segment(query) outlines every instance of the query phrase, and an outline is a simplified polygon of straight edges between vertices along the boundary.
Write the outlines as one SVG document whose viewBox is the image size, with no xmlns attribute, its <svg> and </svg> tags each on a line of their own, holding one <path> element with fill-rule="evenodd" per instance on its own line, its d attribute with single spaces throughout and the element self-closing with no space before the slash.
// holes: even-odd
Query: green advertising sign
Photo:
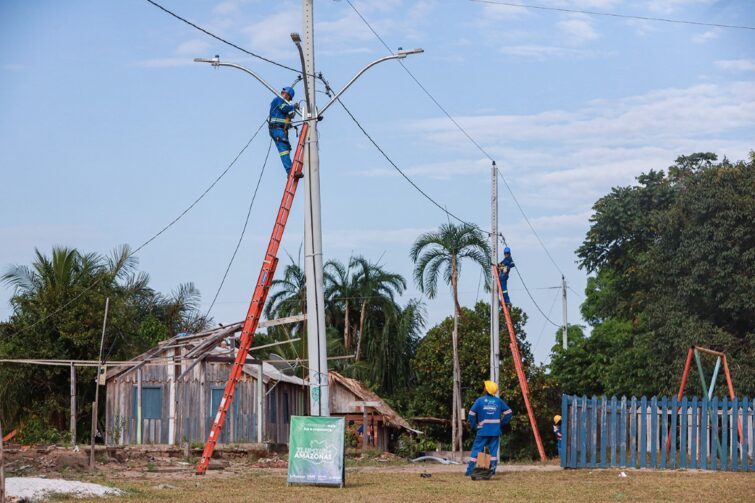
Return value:
<svg viewBox="0 0 755 503">
<path fill-rule="evenodd" d="M 288 472 L 288 483 L 304 484 L 335 485 L 341 487 L 345 485 L 344 448 L 345 422 L 344 418 L 297 416 L 292 416 L 290 427 Z"/>
</svg>

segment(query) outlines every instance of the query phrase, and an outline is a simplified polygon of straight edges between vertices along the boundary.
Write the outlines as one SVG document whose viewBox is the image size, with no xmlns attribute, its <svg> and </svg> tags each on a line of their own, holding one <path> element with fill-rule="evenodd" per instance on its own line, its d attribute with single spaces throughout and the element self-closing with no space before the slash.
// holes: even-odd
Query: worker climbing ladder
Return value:
<svg viewBox="0 0 755 503">
<path fill-rule="evenodd" d="M 242 370 L 254 337 L 274 275 L 278 260 L 277 255 L 298 184 L 299 179 L 297 175 L 302 172 L 303 165 L 304 145 L 307 135 L 308 125 L 305 121 L 302 127 L 291 171 L 287 179 L 280 206 L 258 279 L 241 333 L 240 340 L 240 345 L 221 400 L 200 460 L 197 465 L 196 472 L 199 476 L 205 473 L 222 429 L 229 406 L 232 402 L 236 385 L 242 374 Z"/>
<path fill-rule="evenodd" d="M 505 302 L 499 276 L 496 267 L 493 265 L 493 276 L 495 280 L 501 306 L 502 306 L 510 339 L 510 347 L 517 375 L 527 411 L 529 419 L 540 457 L 543 462 L 547 461 L 544 449 L 530 401 L 527 381 L 523 370 L 522 361 L 508 306 Z"/>
</svg>

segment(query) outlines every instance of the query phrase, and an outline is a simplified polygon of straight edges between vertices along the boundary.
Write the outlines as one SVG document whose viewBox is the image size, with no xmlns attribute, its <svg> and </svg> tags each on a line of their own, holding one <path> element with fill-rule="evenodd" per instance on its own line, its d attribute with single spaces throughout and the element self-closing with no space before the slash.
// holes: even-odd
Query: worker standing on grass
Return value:
<svg viewBox="0 0 755 503">
<path fill-rule="evenodd" d="M 510 270 L 515 267 L 515 265 L 511 256 L 511 251 L 507 245 L 504 249 L 504 260 L 497 265 L 500 282 L 505 304 L 510 308 L 511 306 L 511 302 L 508 294 L 507 283 Z"/>
<path fill-rule="evenodd" d="M 489 380 L 484 382 L 485 394 L 475 401 L 469 412 L 468 421 L 472 429 L 476 434 L 471 454 L 471 458 L 466 471 L 466 476 L 471 476 L 477 461 L 478 454 L 487 446 L 491 457 L 490 468 L 491 474 L 495 472 L 498 459 L 498 454 L 501 432 L 501 426 L 509 423 L 512 417 L 512 411 L 505 401 L 497 396 L 498 386 L 495 382 Z"/>
<path fill-rule="evenodd" d="M 292 119 L 299 105 L 289 103 L 293 98 L 295 93 L 293 87 L 284 87 L 279 95 L 271 102 L 268 122 L 269 128 L 269 133 L 275 144 L 280 156 L 282 163 L 287 175 L 290 174 L 292 163 L 290 155 L 291 149 L 291 145 L 288 138 L 288 131 L 290 127 Z M 301 172 L 296 174 L 296 178 L 300 178 L 304 175 Z"/>
</svg>

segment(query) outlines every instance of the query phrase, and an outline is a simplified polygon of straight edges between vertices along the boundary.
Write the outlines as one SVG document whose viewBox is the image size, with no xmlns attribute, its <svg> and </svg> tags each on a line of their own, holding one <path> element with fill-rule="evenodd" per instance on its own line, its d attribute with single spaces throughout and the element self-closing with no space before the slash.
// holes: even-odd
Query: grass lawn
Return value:
<svg viewBox="0 0 755 503">
<path fill-rule="evenodd" d="M 755 501 L 755 473 L 679 471 L 626 471 L 628 478 L 619 478 L 619 470 L 523 471 L 505 471 L 490 481 L 473 482 L 463 476 L 460 467 L 457 473 L 448 470 L 433 472 L 431 478 L 421 478 L 417 471 L 359 469 L 347 472 L 347 487 L 343 489 L 305 486 L 287 486 L 285 471 L 257 471 L 231 476 L 211 472 L 203 477 L 189 477 L 167 481 L 149 477 L 126 481 L 102 479 L 98 481 L 125 489 L 128 495 L 107 501 L 179 501 L 183 503 L 218 501 L 224 503 L 253 501 L 266 502 L 315 502 L 338 501 L 378 503 L 383 502 L 417 503 L 515 501 L 674 501 Z"/>
</svg>

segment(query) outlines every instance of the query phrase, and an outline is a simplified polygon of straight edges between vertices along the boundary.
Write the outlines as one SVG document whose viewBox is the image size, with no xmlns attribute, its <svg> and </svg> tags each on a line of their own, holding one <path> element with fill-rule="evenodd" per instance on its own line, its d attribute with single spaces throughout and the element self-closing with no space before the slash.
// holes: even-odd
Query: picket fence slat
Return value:
<svg viewBox="0 0 755 503">
<path fill-rule="evenodd" d="M 681 397 L 621 397 L 573 396 L 563 395 L 562 400 L 562 430 L 564 442 L 560 455 L 562 468 L 620 467 L 668 469 L 679 468 L 696 468 L 708 470 L 755 471 L 751 441 L 755 431 L 755 408 L 750 397 L 730 399 L 726 397 Z"/>
<path fill-rule="evenodd" d="M 690 460 L 690 468 L 696 468 L 699 466 L 697 460 L 697 450 L 698 424 L 697 417 L 698 401 L 697 397 L 693 397 L 691 411 L 692 412 L 691 417 L 691 437 Z"/>
</svg>

